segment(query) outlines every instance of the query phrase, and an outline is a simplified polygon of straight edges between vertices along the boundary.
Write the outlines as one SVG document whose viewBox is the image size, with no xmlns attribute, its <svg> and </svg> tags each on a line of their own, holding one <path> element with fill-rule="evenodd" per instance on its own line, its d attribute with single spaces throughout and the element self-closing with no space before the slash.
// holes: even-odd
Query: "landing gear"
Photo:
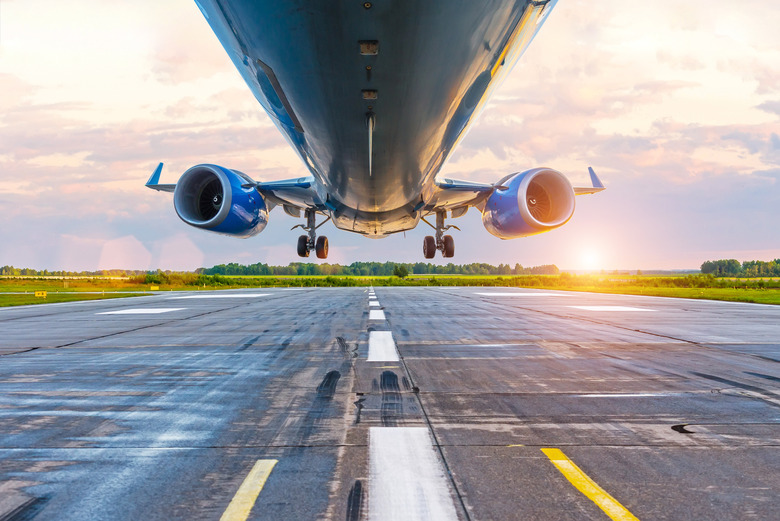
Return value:
<svg viewBox="0 0 780 521">
<path fill-rule="evenodd" d="M 317 237 L 316 230 L 331 218 L 329 217 L 317 226 L 316 223 L 316 211 L 313 209 L 308 209 L 304 212 L 308 223 L 306 225 L 298 224 L 291 229 L 301 228 L 309 234 L 299 236 L 297 244 L 297 252 L 300 257 L 308 257 L 311 251 L 315 251 L 317 258 L 324 259 L 328 257 L 328 239 L 324 236 Z"/>
<path fill-rule="evenodd" d="M 446 230 L 453 228 L 461 231 L 457 226 L 451 225 L 445 226 L 444 222 L 446 217 L 446 210 L 438 210 L 436 213 L 436 226 L 431 225 L 428 221 L 423 218 L 424 222 L 436 230 L 436 236 L 425 236 L 423 246 L 423 254 L 426 259 L 433 259 L 437 250 L 442 251 L 443 257 L 450 258 L 454 256 L 454 240 L 452 236 L 448 235 L 443 235 Z"/>
</svg>

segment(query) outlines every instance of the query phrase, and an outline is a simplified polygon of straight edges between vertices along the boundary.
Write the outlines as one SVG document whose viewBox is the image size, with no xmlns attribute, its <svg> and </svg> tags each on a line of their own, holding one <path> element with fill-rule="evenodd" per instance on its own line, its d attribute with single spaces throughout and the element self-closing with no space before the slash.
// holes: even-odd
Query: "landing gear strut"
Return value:
<svg viewBox="0 0 780 521">
<path fill-rule="evenodd" d="M 424 222 L 436 230 L 435 236 L 427 236 L 424 238 L 423 249 L 424 257 L 430 259 L 434 257 L 437 250 L 442 252 L 443 257 L 450 258 L 454 256 L 454 240 L 452 236 L 448 235 L 444 235 L 444 232 L 452 228 L 460 230 L 457 226 L 451 225 L 445 226 L 446 210 L 438 210 L 436 213 L 436 226 L 431 225 L 425 218 L 421 218 Z"/>
<path fill-rule="evenodd" d="M 297 244 L 297 252 L 300 257 L 308 257 L 311 251 L 315 250 L 317 258 L 324 259 L 328 257 L 328 239 L 324 236 L 317 237 L 316 230 L 330 219 L 330 217 L 318 225 L 316 225 L 316 211 L 312 209 L 306 209 L 305 214 L 307 221 L 307 225 L 298 224 L 291 229 L 300 227 L 309 234 L 299 236 Z"/>
</svg>

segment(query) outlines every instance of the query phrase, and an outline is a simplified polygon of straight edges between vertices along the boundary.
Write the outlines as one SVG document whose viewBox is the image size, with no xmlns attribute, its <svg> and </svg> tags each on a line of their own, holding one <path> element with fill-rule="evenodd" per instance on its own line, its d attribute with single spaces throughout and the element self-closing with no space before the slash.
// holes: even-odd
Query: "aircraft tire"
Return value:
<svg viewBox="0 0 780 521">
<path fill-rule="evenodd" d="M 328 250 L 329 250 L 327 237 L 323 236 L 317 237 L 316 246 L 316 257 L 322 259 L 326 259 L 328 255 Z"/>
<path fill-rule="evenodd" d="M 445 235 L 443 238 L 444 248 L 443 253 L 443 257 L 449 258 L 454 257 L 454 241 L 453 237 L 449 235 Z"/>
<path fill-rule="evenodd" d="M 423 254 L 426 259 L 430 259 L 434 258 L 436 251 L 436 244 L 435 240 L 433 236 L 425 236 L 423 244 Z"/>
<path fill-rule="evenodd" d="M 300 257 L 309 257 L 308 239 L 308 235 L 302 235 L 298 237 L 297 248 L 297 252 Z"/>
</svg>

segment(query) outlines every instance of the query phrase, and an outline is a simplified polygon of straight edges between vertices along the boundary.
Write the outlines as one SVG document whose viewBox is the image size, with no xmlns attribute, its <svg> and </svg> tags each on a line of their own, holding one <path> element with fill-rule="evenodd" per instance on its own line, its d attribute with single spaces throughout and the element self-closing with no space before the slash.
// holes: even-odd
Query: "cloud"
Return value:
<svg viewBox="0 0 780 521">
<path fill-rule="evenodd" d="M 155 242 L 155 254 L 152 259 L 151 264 L 161 269 L 182 270 L 193 270 L 204 266 L 205 254 L 195 243 L 182 233 L 179 233 L 173 236 L 164 238 Z"/>
<path fill-rule="evenodd" d="M 769 101 L 765 101 L 756 107 L 762 110 L 773 114 L 780 115 L 780 100 L 771 100 Z"/>
<path fill-rule="evenodd" d="M 101 252 L 98 263 L 98 269 L 102 270 L 119 269 L 149 269 L 151 261 L 151 254 L 138 239 L 133 236 L 126 236 L 107 241 L 102 246 Z"/>
<path fill-rule="evenodd" d="M 209 77 L 222 72 L 232 70 L 232 63 L 196 6 L 192 5 L 191 9 L 177 23 L 157 32 L 150 58 L 152 62 L 152 71 L 158 81 L 168 84 L 177 85 Z"/>
</svg>

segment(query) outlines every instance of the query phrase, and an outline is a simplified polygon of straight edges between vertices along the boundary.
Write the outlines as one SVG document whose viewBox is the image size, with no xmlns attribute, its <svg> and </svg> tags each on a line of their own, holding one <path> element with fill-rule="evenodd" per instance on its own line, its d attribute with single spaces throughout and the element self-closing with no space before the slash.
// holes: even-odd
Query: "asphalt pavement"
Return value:
<svg viewBox="0 0 780 521">
<path fill-rule="evenodd" d="M 152 296 L 0 309 L 0 521 L 43 520 L 416 520 L 573 520 L 643 519 L 706 520 L 779 519 L 780 506 L 780 306 L 508 288 L 363 288 L 257 289 L 223 292 L 159 293 Z"/>
</svg>

